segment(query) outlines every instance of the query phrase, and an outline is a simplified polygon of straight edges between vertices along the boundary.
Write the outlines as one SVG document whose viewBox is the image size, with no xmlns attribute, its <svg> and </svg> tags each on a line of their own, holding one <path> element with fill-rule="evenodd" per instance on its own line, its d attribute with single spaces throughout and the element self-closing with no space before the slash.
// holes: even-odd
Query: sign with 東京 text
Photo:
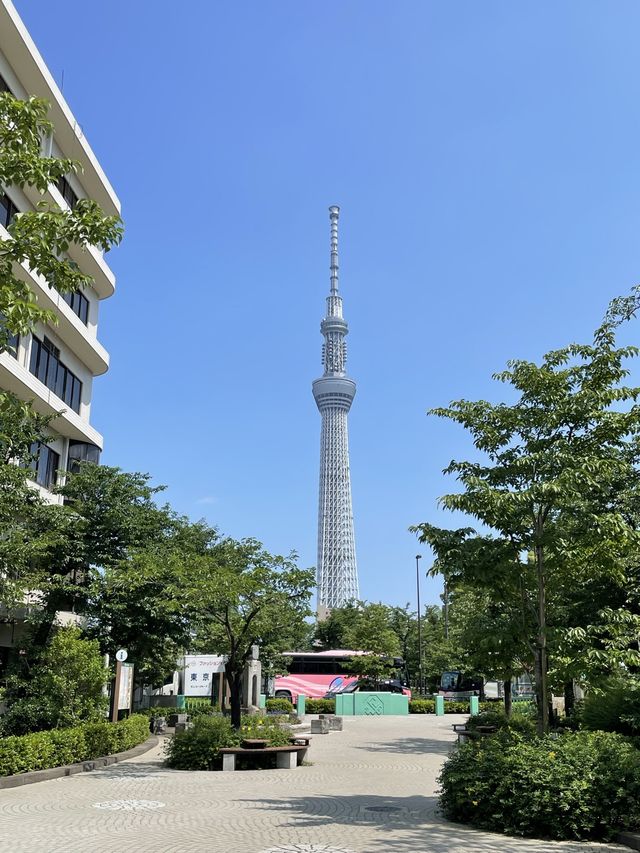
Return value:
<svg viewBox="0 0 640 853">
<path fill-rule="evenodd" d="M 226 659 L 224 656 L 212 655 L 186 655 L 184 659 L 183 682 L 183 694 L 187 696 L 210 696 L 214 677 L 219 673 L 223 673 Z"/>
</svg>

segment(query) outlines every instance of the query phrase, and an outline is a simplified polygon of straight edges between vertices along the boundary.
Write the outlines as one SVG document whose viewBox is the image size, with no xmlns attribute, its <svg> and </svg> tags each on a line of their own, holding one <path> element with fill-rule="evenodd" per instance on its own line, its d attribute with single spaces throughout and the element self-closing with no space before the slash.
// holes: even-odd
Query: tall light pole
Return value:
<svg viewBox="0 0 640 853">
<path fill-rule="evenodd" d="M 421 554 L 416 554 L 416 574 L 417 596 L 417 608 L 418 630 L 418 645 L 419 667 L 419 679 L 418 684 L 419 690 L 419 694 L 422 695 L 423 691 L 422 660 L 421 620 L 420 588 L 419 569 L 419 562 L 421 558 Z"/>
</svg>

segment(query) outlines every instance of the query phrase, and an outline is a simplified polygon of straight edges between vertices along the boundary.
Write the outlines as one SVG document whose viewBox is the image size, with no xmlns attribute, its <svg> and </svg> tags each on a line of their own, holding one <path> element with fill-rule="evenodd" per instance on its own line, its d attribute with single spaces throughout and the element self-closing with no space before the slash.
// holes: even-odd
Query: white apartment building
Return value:
<svg viewBox="0 0 640 853">
<path fill-rule="evenodd" d="M 93 285 L 80 293 L 61 295 L 42 278 L 23 266 L 18 271 L 30 285 L 40 305 L 55 312 L 59 322 L 54 325 L 39 325 L 32 333 L 14 340 L 12 350 L 0 353 L 0 389 L 13 391 L 20 399 L 30 400 L 40 413 L 54 416 L 47 440 L 34 450 L 37 454 L 32 477 L 33 486 L 50 502 L 62 502 L 62 497 L 50 491 L 79 460 L 99 461 L 104 439 L 91 424 L 91 401 L 93 380 L 107 371 L 110 357 L 96 336 L 100 302 L 114 294 L 115 278 L 99 249 L 71 247 L 68 254 L 93 280 Z M 8 90 L 18 98 L 33 96 L 45 98 L 50 104 L 49 117 L 54 126 L 53 138 L 43 142 L 44 153 L 71 158 L 81 163 L 82 170 L 49 187 L 46 199 L 62 208 L 73 205 L 78 198 L 90 198 L 98 202 L 106 215 L 120 214 L 120 203 L 63 96 L 10 0 L 0 0 L 0 89 Z M 41 197 L 36 190 L 0 186 L 0 237 L 8 238 L 6 227 L 15 213 L 35 208 Z M 25 600 L 25 607 L 10 615 L 0 606 L 0 672 L 6 662 L 8 649 L 19 644 L 31 602 Z M 75 620 L 74 614 L 60 612 L 57 617 L 63 622 Z"/>
<path fill-rule="evenodd" d="M 40 446 L 33 474 L 34 485 L 52 502 L 62 500 L 50 490 L 78 460 L 98 461 L 104 439 L 90 423 L 93 379 L 108 371 L 109 357 L 97 335 L 100 302 L 113 294 L 115 278 L 99 249 L 71 247 L 68 254 L 93 280 L 93 286 L 77 293 L 61 295 L 41 277 L 22 267 L 20 273 L 32 288 L 40 305 L 54 311 L 59 319 L 57 325 L 39 325 L 33 333 L 15 340 L 12 351 L 0 353 L 0 389 L 12 391 L 22 399 L 32 400 L 37 412 L 56 416 L 51 424 L 50 438 Z M 78 198 L 90 198 L 98 202 L 106 215 L 120 214 L 120 203 L 69 107 L 10 0 L 0 0 L 0 89 L 7 89 L 18 98 L 33 96 L 45 98 L 50 104 L 49 117 L 54 126 L 53 138 L 44 142 L 46 153 L 71 158 L 82 163 L 82 170 L 50 186 L 46 198 L 62 208 L 73 205 Z M 41 199 L 37 191 L 29 188 L 0 187 L 0 236 L 7 238 L 6 227 L 15 213 L 34 208 Z"/>
</svg>

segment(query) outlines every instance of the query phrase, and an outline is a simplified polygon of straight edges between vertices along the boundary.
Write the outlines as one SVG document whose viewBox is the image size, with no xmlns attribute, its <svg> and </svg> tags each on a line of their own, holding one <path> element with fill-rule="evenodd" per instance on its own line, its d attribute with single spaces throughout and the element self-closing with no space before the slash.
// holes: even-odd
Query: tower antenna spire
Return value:
<svg viewBox="0 0 640 853">
<path fill-rule="evenodd" d="M 337 294 L 338 290 L 338 274 L 339 270 L 338 253 L 338 222 L 340 209 L 337 205 L 329 206 L 331 235 L 330 277 L 331 283 L 331 294 Z"/>
</svg>

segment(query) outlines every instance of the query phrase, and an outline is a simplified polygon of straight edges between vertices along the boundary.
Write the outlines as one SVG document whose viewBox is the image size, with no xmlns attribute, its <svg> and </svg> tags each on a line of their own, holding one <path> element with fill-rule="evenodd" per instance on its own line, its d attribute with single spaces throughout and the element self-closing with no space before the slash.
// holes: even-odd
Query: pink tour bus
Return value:
<svg viewBox="0 0 640 853">
<path fill-rule="evenodd" d="M 283 657 L 290 659 L 288 673 L 275 676 L 273 689 L 275 698 L 284 698 L 295 702 L 299 693 L 309 698 L 323 698 L 328 691 L 340 692 L 351 685 L 353 690 L 358 677 L 347 670 L 346 665 L 356 656 L 366 654 L 360 651 L 338 649 L 318 652 L 284 652 Z M 388 683 L 398 685 L 398 692 L 410 692 L 406 689 L 405 666 L 402 658 L 390 659 Z"/>
</svg>

